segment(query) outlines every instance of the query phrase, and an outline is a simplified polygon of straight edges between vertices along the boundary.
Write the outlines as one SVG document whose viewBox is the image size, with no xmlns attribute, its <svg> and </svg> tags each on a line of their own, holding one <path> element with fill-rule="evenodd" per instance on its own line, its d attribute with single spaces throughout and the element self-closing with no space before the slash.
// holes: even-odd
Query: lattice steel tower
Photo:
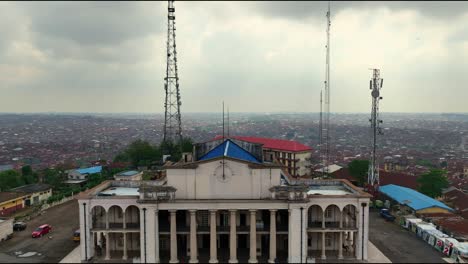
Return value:
<svg viewBox="0 0 468 264">
<path fill-rule="evenodd" d="M 373 69 L 373 77 L 370 81 L 370 85 L 372 100 L 372 106 L 371 117 L 369 120 L 371 124 L 372 142 L 371 158 L 369 166 L 368 175 L 368 187 L 375 191 L 378 189 L 379 181 L 379 168 L 377 158 L 377 135 L 383 135 L 380 125 L 383 121 L 379 117 L 379 100 L 383 99 L 380 95 L 380 90 L 383 84 L 383 79 L 380 78 L 380 69 Z"/>
<path fill-rule="evenodd" d="M 174 1 L 168 1 L 168 18 L 167 41 L 167 64 L 165 82 L 164 86 L 165 92 L 165 117 L 163 141 L 171 141 L 175 142 L 180 140 L 182 138 L 181 125 L 181 116 L 180 112 L 181 100 L 179 86 L 179 80 L 177 63 L 176 40 L 176 35 L 175 33 L 176 29 L 175 14 Z"/>
<path fill-rule="evenodd" d="M 324 119 L 322 122 L 322 93 L 321 96 L 321 110 L 320 119 L 322 124 L 320 124 L 320 132 L 319 134 L 321 138 L 320 143 L 320 155 L 323 168 L 321 173 L 324 175 L 329 175 L 330 151 L 330 28 L 331 24 L 330 17 L 330 2 L 328 2 L 328 11 L 326 15 L 327 19 L 327 28 L 326 61 L 326 68 L 324 86 L 325 93 L 324 98 L 325 108 Z"/>
</svg>

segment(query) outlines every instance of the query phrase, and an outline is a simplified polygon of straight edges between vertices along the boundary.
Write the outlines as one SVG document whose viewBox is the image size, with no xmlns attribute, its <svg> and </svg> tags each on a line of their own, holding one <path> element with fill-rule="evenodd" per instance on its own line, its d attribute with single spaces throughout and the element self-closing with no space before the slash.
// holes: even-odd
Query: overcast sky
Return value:
<svg viewBox="0 0 468 264">
<path fill-rule="evenodd" d="M 165 59 L 167 20 L 167 2 L 0 2 L 0 112 L 163 112 Z M 318 112 L 320 94 L 325 76 L 326 10 L 327 2 L 175 2 L 177 27 L 177 49 L 183 112 L 219 112 L 223 99 L 232 112 Z M 368 85 L 371 74 L 370 68 L 380 68 L 384 83 L 382 93 L 381 112 L 468 112 L 468 2 L 332 2 L 331 43 L 331 112 L 370 112 L 371 97 Z"/>
</svg>

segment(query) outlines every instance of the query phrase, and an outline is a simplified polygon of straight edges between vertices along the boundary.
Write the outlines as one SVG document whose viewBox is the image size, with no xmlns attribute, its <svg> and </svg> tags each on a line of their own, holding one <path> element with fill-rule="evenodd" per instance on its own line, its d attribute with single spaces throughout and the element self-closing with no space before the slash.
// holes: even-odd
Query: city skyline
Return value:
<svg viewBox="0 0 468 264">
<path fill-rule="evenodd" d="M 0 26 L 3 37 L 0 43 L 0 80 L 3 84 L 1 90 L 3 101 L 0 112 L 32 113 L 36 112 L 115 113 L 162 113 L 164 100 L 163 80 L 164 76 L 167 2 L 26 3 L 14 2 L 1 2 Z M 176 2 L 178 53 L 182 102 L 182 119 L 184 113 L 219 113 L 222 100 L 229 106 L 231 113 L 299 112 L 314 113 L 319 112 L 319 99 L 325 72 L 326 2 L 214 2 Z M 468 94 L 461 86 L 468 80 L 464 72 L 468 55 L 468 33 L 464 27 L 468 21 L 468 4 L 461 2 L 335 2 L 331 2 L 331 113 L 370 113 L 371 100 L 368 83 L 372 73 L 367 68 L 380 68 L 384 81 L 381 111 L 391 113 L 461 113 L 468 112 L 463 100 Z"/>
</svg>

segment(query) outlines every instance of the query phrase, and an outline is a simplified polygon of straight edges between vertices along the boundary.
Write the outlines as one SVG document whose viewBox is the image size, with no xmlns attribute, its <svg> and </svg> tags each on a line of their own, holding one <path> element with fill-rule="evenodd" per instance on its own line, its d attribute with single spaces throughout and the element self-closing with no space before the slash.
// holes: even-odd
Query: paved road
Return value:
<svg viewBox="0 0 468 264">
<path fill-rule="evenodd" d="M 76 200 L 72 200 L 61 205 L 49 209 L 43 214 L 34 218 L 27 222 L 27 227 L 24 231 L 14 232 L 14 238 L 0 243 L 0 263 L 57 263 L 69 253 L 77 246 L 77 242 L 72 241 L 73 231 L 79 227 L 79 217 L 78 204 Z M 52 225 L 53 232 L 40 238 L 31 238 L 32 231 L 39 226 L 46 223 Z"/>
<path fill-rule="evenodd" d="M 369 239 L 382 253 L 394 263 L 446 263 L 442 258 L 442 254 L 425 242 L 420 239 L 413 233 L 407 231 L 394 223 L 387 222 L 382 218 L 379 215 L 377 211 L 370 211 L 370 227 Z"/>
</svg>

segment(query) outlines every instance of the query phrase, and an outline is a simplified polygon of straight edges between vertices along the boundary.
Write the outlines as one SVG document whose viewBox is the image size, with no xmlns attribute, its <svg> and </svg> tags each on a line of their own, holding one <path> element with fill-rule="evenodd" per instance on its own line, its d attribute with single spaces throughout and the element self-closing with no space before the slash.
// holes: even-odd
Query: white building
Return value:
<svg viewBox="0 0 468 264">
<path fill-rule="evenodd" d="M 137 181 L 142 180 L 142 178 L 143 172 L 140 172 L 133 170 L 129 171 L 126 171 L 118 173 L 114 175 L 114 179 L 118 181 Z"/>
<path fill-rule="evenodd" d="M 113 260 L 133 258 L 145 263 L 162 262 L 227 262 L 231 263 L 242 262 L 305 262 L 309 258 L 328 259 L 367 259 L 368 223 L 368 207 L 370 195 L 361 191 L 345 180 L 315 180 L 297 182 L 282 175 L 282 164 L 263 162 L 232 141 L 226 140 L 216 147 L 209 150 L 203 155 L 192 155 L 198 160 L 176 163 L 166 167 L 167 177 L 158 181 L 108 181 L 90 190 L 78 198 L 80 217 L 81 240 L 81 261 L 97 259 Z"/>
<path fill-rule="evenodd" d="M 68 181 L 65 181 L 65 183 L 74 184 L 78 184 L 83 183 L 87 181 L 89 177 L 89 175 L 100 173 L 102 172 L 102 166 L 93 166 L 95 167 L 84 168 L 72 170 L 67 171 L 68 177 Z"/>
</svg>

